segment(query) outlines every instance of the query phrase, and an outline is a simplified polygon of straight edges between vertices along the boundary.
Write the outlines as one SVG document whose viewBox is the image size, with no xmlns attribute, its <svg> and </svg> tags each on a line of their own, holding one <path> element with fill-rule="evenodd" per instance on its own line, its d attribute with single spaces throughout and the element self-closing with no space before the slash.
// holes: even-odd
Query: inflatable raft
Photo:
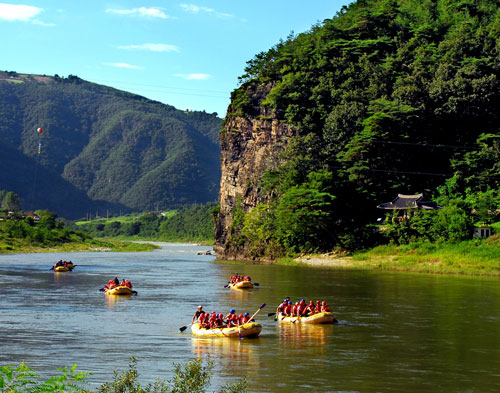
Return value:
<svg viewBox="0 0 500 393">
<path fill-rule="evenodd" d="M 67 272 L 71 270 L 66 266 L 64 266 L 60 265 L 62 266 L 55 266 L 54 269 L 55 272 Z"/>
<path fill-rule="evenodd" d="M 117 286 L 111 289 L 106 289 L 105 292 L 106 295 L 132 295 L 133 293 L 132 289 L 127 286 L 123 285 L 124 286 L 120 285 L 121 286 Z"/>
<path fill-rule="evenodd" d="M 280 313 L 277 318 L 279 321 L 286 322 L 294 323 L 313 324 L 332 324 L 336 321 L 332 312 L 322 312 L 320 313 L 314 314 L 310 316 L 304 317 L 295 317 L 285 316 Z"/>
<path fill-rule="evenodd" d="M 239 337 L 241 332 L 241 337 L 256 337 L 261 333 L 262 327 L 259 323 L 255 322 L 249 322 L 238 327 L 222 328 L 218 328 L 208 329 L 200 327 L 199 323 L 196 323 L 191 326 L 192 334 L 199 336 L 206 336 L 229 337 Z"/>
<path fill-rule="evenodd" d="M 228 287 L 232 289 L 249 289 L 254 287 L 253 283 L 250 281 L 240 281 L 238 282 L 233 284 L 229 284 L 229 286 Z"/>
</svg>

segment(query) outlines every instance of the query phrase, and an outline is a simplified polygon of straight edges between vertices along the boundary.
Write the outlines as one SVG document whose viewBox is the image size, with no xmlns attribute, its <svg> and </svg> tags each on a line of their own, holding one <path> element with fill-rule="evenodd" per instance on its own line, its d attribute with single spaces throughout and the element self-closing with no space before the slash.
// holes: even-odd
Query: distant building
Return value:
<svg viewBox="0 0 500 393">
<path fill-rule="evenodd" d="M 422 193 L 414 195 L 409 195 L 399 194 L 393 201 L 380 204 L 376 207 L 379 209 L 386 210 L 398 211 L 398 214 L 403 218 L 407 216 L 408 210 L 419 209 L 430 210 L 434 210 L 441 209 L 442 207 L 433 202 L 427 201 L 424 198 Z"/>
<path fill-rule="evenodd" d="M 473 237 L 476 238 L 486 238 L 492 235 L 492 228 L 491 226 L 483 225 L 481 226 L 477 226 L 474 228 L 474 232 Z"/>
</svg>

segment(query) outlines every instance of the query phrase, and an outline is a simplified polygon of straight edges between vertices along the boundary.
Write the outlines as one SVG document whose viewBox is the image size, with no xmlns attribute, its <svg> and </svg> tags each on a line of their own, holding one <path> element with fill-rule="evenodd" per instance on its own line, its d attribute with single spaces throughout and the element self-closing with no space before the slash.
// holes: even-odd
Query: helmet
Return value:
<svg viewBox="0 0 500 393">
<path fill-rule="evenodd" d="M 223 314 L 221 312 L 219 315 L 219 318 L 223 318 Z"/>
<path fill-rule="evenodd" d="M 231 309 L 230 312 L 231 314 L 235 313 L 235 309 Z"/>
<path fill-rule="evenodd" d="M 250 314 L 247 312 L 245 312 L 244 316 L 248 316 Z"/>
<path fill-rule="evenodd" d="M 288 304 L 292 304 L 292 302 L 290 301 L 288 301 Z"/>
</svg>

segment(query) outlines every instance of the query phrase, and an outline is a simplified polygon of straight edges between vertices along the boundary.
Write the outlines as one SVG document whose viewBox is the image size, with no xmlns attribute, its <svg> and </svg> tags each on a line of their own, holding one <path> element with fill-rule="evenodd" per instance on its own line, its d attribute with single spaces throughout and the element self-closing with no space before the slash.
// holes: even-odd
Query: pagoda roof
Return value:
<svg viewBox="0 0 500 393">
<path fill-rule="evenodd" d="M 418 194 L 412 195 L 399 194 L 393 201 L 384 203 L 378 205 L 377 208 L 387 210 L 402 210 L 415 209 L 436 210 L 442 208 L 433 202 L 425 201 L 422 193 Z"/>
</svg>

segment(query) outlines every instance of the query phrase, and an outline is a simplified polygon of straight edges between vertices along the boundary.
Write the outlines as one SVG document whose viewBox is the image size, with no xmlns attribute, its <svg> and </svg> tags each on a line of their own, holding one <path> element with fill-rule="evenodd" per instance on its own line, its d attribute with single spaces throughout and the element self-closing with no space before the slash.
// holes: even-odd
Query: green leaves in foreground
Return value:
<svg viewBox="0 0 500 393">
<path fill-rule="evenodd" d="M 57 376 L 53 376 L 44 381 L 40 381 L 37 373 L 31 369 L 24 362 L 17 366 L 10 365 L 4 366 L 0 366 L 0 392 L 5 393 L 30 392 L 32 393 L 45 392 L 88 392 L 83 386 L 86 384 L 85 379 L 91 373 L 85 372 L 75 372 L 77 365 L 75 364 L 68 371 L 67 367 L 57 369 L 61 374 Z"/>
<path fill-rule="evenodd" d="M 136 359 L 131 356 L 128 370 L 120 374 L 115 369 L 114 380 L 103 384 L 96 391 L 100 393 L 202 393 L 206 392 L 210 384 L 214 362 L 209 360 L 205 366 L 200 359 L 196 359 L 186 363 L 174 364 L 175 376 L 169 381 L 158 378 L 154 384 L 150 383 L 143 387 L 137 380 L 139 375 L 136 366 Z M 73 365 L 72 369 L 64 368 L 56 369 L 62 374 L 48 378 L 46 381 L 40 381 L 38 374 L 23 362 L 19 366 L 9 365 L 0 367 L 0 393 L 15 393 L 26 392 L 35 393 L 76 392 L 83 393 L 92 392 L 84 387 L 87 383 L 86 379 L 90 373 L 86 372 L 75 372 L 77 365 Z M 217 393 L 242 393 L 247 392 L 247 379 L 245 378 L 233 384 L 228 383 L 219 389 Z"/>
</svg>

